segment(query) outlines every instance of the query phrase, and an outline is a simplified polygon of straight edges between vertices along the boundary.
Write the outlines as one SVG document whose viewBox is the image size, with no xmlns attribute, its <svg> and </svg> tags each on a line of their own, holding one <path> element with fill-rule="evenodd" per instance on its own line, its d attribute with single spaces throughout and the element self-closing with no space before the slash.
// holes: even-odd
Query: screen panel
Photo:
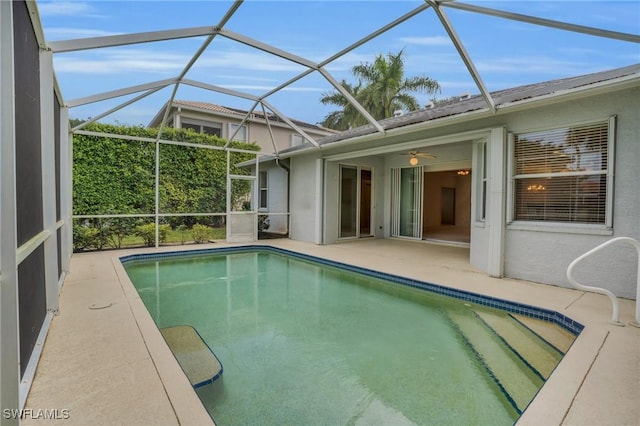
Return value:
<svg viewBox="0 0 640 426">
<path fill-rule="evenodd" d="M 15 115 L 16 151 L 16 195 L 17 235 L 18 247 L 23 244 L 43 230 L 42 183 L 41 138 L 39 65 L 39 47 L 32 26 L 27 7 L 25 2 L 13 2 L 14 22 Z"/>
<path fill-rule="evenodd" d="M 44 247 L 41 245 L 18 266 L 18 290 L 20 349 L 20 372 L 21 378 L 24 373 L 35 345 L 43 323 L 46 313 L 45 271 L 44 260 Z"/>
</svg>

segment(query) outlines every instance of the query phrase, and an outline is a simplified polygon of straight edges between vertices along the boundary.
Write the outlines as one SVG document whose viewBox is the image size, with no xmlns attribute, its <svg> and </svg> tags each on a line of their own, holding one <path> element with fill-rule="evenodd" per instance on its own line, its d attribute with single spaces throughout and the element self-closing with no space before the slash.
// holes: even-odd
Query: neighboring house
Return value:
<svg viewBox="0 0 640 426">
<path fill-rule="evenodd" d="M 248 111 L 202 102 L 175 100 L 172 104 L 167 120 L 166 126 L 177 128 L 190 128 L 197 132 L 215 135 L 227 139 L 231 138 L 245 142 L 254 142 L 259 145 L 263 153 L 274 153 L 274 143 L 278 151 L 300 145 L 305 142 L 305 138 L 281 118 L 273 114 L 268 113 L 266 119 L 262 112 L 254 111 L 240 128 L 240 126 Z M 294 119 L 286 118 L 313 139 L 318 139 L 336 133 L 335 131 Z M 151 121 L 148 127 L 158 127 L 166 111 L 167 105 L 166 103 Z"/>
<path fill-rule="evenodd" d="M 578 256 L 612 237 L 624 236 L 640 239 L 640 192 L 638 188 L 640 167 L 640 64 L 614 70 L 513 88 L 491 93 L 497 111 L 491 111 L 481 96 L 467 96 L 425 109 L 380 121 L 385 133 L 381 134 L 370 124 L 318 140 L 321 150 L 309 145 L 293 147 L 278 154 L 289 163 L 290 239 L 326 244 L 359 237 L 401 238 L 469 246 L 471 264 L 492 276 L 505 276 L 558 285 L 568 285 L 565 275 L 567 266 Z M 632 247 L 621 246 L 608 249 L 577 268 L 577 278 L 586 284 L 602 286 L 623 297 L 635 298 L 636 256 Z"/>
</svg>

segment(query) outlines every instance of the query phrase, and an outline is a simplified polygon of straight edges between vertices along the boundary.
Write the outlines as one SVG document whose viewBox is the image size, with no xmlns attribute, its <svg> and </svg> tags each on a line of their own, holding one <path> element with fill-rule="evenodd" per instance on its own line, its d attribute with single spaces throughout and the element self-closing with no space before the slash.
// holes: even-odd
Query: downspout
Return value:
<svg viewBox="0 0 640 426">
<path fill-rule="evenodd" d="M 282 169 L 287 172 L 287 197 L 286 212 L 289 214 L 287 222 L 288 223 L 287 230 L 287 235 L 289 235 L 290 221 L 290 167 L 280 162 L 280 158 L 276 156 L 275 160 L 275 164 Z"/>
</svg>

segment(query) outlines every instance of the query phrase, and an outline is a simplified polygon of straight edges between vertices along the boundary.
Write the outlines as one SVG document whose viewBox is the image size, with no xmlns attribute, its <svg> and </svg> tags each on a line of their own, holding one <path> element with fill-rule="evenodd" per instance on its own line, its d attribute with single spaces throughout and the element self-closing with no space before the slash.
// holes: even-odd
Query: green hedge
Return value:
<svg viewBox="0 0 640 426">
<path fill-rule="evenodd" d="M 153 214 L 155 209 L 155 161 L 156 149 L 154 143 L 108 137 L 74 134 L 73 141 L 73 215 L 126 214 Z M 226 189 L 227 155 L 226 151 L 160 144 L 159 204 L 161 213 L 221 213 L 226 211 Z M 125 239 L 135 233 L 135 227 L 141 225 L 140 220 L 106 220 L 91 219 L 81 221 L 74 228 L 74 246 L 78 249 L 113 247 L 120 247 Z M 160 139 L 223 147 L 227 141 L 218 137 L 196 133 L 191 130 L 166 128 Z M 126 126 L 92 123 L 82 130 L 156 139 L 158 130 L 139 126 Z M 221 225 L 219 217 L 189 217 L 173 216 L 166 219 L 172 230 L 182 226 L 190 228 L 197 223 L 205 225 Z M 237 163 L 254 158 L 251 154 L 231 152 L 230 174 L 247 175 L 248 169 L 235 167 Z M 241 186 L 233 184 L 232 203 L 241 203 L 244 195 L 249 191 L 249 182 L 241 182 Z M 258 151 L 260 146 L 252 143 L 231 142 L 230 147 Z M 92 241 L 91 246 L 82 242 L 87 239 Z"/>
</svg>

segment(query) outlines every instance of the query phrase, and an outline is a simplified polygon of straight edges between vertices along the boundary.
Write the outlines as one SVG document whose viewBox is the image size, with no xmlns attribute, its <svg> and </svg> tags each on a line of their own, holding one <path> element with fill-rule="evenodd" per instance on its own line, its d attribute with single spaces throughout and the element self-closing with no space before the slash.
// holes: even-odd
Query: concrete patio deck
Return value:
<svg viewBox="0 0 640 426">
<path fill-rule="evenodd" d="M 60 314 L 53 319 L 25 409 L 68 409 L 69 418 L 56 420 L 24 419 L 23 424 L 61 423 L 67 425 L 111 424 L 198 425 L 213 423 L 165 343 L 128 279 L 117 258 L 126 254 L 230 246 L 219 244 L 99 252 L 74 255 L 60 296 Z M 611 318 L 611 304 L 605 296 L 568 289 L 509 279 L 492 278 L 474 269 L 468 262 L 468 249 L 410 241 L 365 239 L 333 245 L 321 246 L 287 240 L 272 240 L 258 242 L 320 257 L 465 290 L 555 310 L 586 325 L 584 330 L 518 422 L 523 425 L 639 425 L 640 420 L 640 329 L 631 326 L 617 327 L 606 322 Z M 627 324 L 633 320 L 635 301 L 621 300 L 621 320 Z"/>
</svg>

